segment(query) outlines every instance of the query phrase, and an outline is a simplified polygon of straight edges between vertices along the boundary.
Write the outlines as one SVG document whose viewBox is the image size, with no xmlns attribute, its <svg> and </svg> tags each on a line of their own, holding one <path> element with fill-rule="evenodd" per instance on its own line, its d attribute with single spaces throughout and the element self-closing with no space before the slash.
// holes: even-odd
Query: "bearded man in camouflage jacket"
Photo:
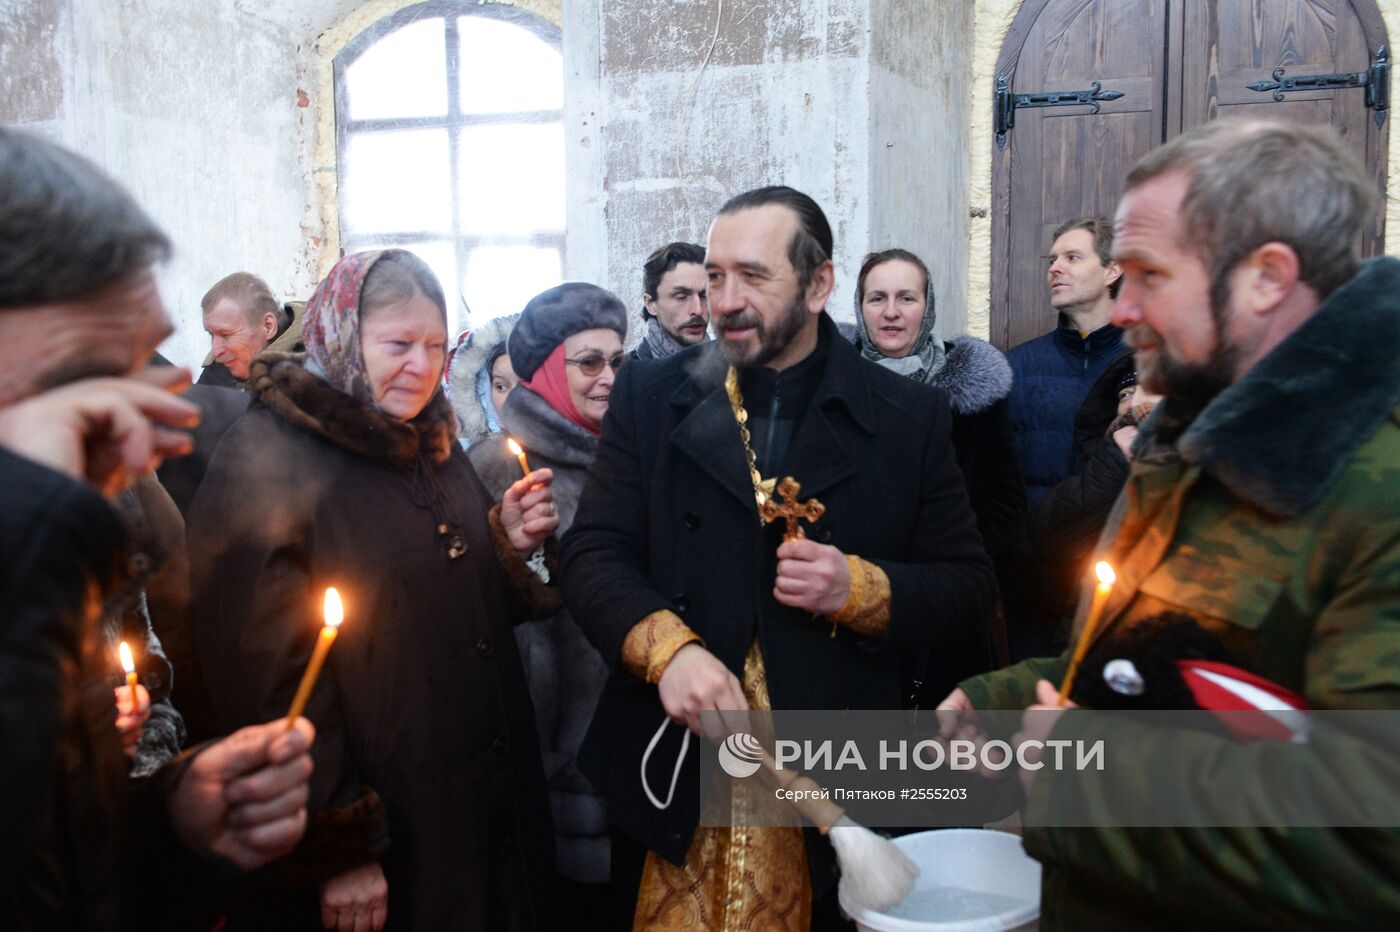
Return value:
<svg viewBox="0 0 1400 932">
<path fill-rule="evenodd" d="M 1376 210 L 1375 185 L 1331 131 L 1282 123 L 1221 121 L 1190 131 L 1146 156 L 1131 172 L 1115 219 L 1115 258 L 1124 270 L 1113 318 L 1136 351 L 1140 383 L 1168 397 L 1142 428 L 1130 477 L 1098 546 L 1119 573 L 1094 638 L 1113 636 L 1162 611 L 1183 612 L 1215 635 L 1241 667 L 1301 695 L 1317 710 L 1400 709 L 1400 259 L 1359 260 L 1358 245 Z M 1025 849 L 1044 864 L 1041 928 L 1400 928 L 1400 831 L 1350 828 L 1079 828 L 1027 828 Z M 1350 793 L 1363 783 L 1383 792 L 1400 784 L 1400 761 L 1347 736 L 1314 734 L 1310 747 L 1279 746 L 1280 780 L 1295 791 Z M 1023 773 L 1025 823 L 1045 825 L 1071 805 L 1150 805 L 1156 791 L 1150 769 L 1109 789 L 1107 772 Z M 942 707 L 984 710 L 1052 706 L 1068 657 L 1038 659 L 966 681 Z M 1225 739 L 1184 741 L 1161 728 L 1138 728 L 1131 736 L 1138 761 L 1167 760 L 1184 782 L 1258 752 Z M 1234 825 L 1241 799 L 1231 794 L 1195 793 L 1189 825 Z M 1074 738 L 1076 717 L 1048 712 L 1022 729 Z M 1086 626 L 1083 598 L 1074 635 Z"/>
</svg>

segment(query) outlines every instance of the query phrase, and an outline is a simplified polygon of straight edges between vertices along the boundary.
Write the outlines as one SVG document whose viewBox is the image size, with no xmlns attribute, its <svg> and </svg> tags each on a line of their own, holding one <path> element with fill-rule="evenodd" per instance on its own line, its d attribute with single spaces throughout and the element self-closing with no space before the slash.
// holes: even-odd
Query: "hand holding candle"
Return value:
<svg viewBox="0 0 1400 932">
<path fill-rule="evenodd" d="M 1064 707 L 1081 662 L 1093 638 L 1108 597 L 1116 580 L 1116 575 L 1110 564 L 1105 561 L 1099 561 L 1095 566 L 1095 572 L 1099 581 L 1095 588 L 1090 607 L 1081 630 L 1058 694 L 1058 706 Z"/>
<path fill-rule="evenodd" d="M 507 446 L 509 450 L 517 459 L 521 467 L 524 476 L 528 476 L 530 472 L 527 458 L 523 448 L 513 437 L 507 439 Z"/>
<path fill-rule="evenodd" d="M 324 603 L 324 614 L 325 624 L 319 635 L 310 661 L 305 671 L 285 721 L 285 726 L 289 731 L 305 707 L 330 647 L 338 632 L 338 628 L 343 619 L 343 605 L 335 587 L 329 587 L 326 591 Z"/>
</svg>

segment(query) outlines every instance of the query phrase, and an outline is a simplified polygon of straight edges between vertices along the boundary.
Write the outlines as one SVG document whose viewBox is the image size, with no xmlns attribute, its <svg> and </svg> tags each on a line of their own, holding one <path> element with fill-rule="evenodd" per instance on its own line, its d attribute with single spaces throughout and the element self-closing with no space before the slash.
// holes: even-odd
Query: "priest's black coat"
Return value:
<svg viewBox="0 0 1400 932">
<path fill-rule="evenodd" d="M 706 344 L 656 363 L 631 362 L 619 372 L 598 450 L 574 523 L 561 544 L 564 593 L 573 616 L 610 665 L 610 677 L 582 753 L 581 765 L 606 796 L 614 827 L 676 863 L 682 862 L 698 820 L 698 753 L 709 744 L 692 741 L 671 808 L 658 812 L 643 793 L 638 767 L 648 742 L 665 716 L 656 690 L 621 667 L 621 646 L 631 627 L 652 612 L 670 608 L 704 639 L 708 649 L 741 679 L 746 651 L 756 635 L 765 660 L 770 698 L 775 709 L 900 709 L 901 658 L 923 648 L 967 639 L 990 616 L 995 584 L 950 442 L 951 415 L 945 394 L 865 362 L 823 313 L 829 357 L 815 395 L 792 440 L 782 472 L 799 479 L 803 498 L 818 497 L 827 512 L 807 536 L 878 564 L 892 583 L 891 617 L 885 637 L 872 641 L 843 628 L 832 638 L 830 624 L 776 602 L 772 595 L 773 535 L 761 528 L 741 440 L 724 386 L 727 363 L 718 344 Z M 673 727 L 650 759 L 649 784 L 664 798 L 680 740 Z M 820 891 L 830 863 L 829 846 L 808 847 L 814 883 Z"/>
</svg>

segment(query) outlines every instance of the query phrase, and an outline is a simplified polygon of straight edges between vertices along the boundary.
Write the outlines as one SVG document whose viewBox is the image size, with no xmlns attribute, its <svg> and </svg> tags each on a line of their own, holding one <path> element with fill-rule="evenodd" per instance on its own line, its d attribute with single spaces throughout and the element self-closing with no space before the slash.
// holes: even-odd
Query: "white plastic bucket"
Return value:
<svg viewBox="0 0 1400 932">
<path fill-rule="evenodd" d="M 1025 854 L 1019 835 L 980 829 L 944 829 L 908 835 L 893 840 L 922 870 L 914 889 L 901 905 L 882 913 L 866 910 L 851 910 L 842 889 L 841 905 L 863 932 L 1000 932 L 1036 929 L 1039 918 L 1041 865 Z"/>
</svg>

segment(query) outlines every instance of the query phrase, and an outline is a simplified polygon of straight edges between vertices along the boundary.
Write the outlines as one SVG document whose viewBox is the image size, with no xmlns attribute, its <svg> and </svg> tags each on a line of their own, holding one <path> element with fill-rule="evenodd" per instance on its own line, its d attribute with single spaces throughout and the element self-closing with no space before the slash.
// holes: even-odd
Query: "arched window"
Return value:
<svg viewBox="0 0 1400 932">
<path fill-rule="evenodd" d="M 341 243 L 346 252 L 396 246 L 416 252 L 434 269 L 448 294 L 450 332 L 520 309 L 530 296 L 560 281 L 563 266 L 564 208 L 563 73 L 559 29 L 541 18 L 507 5 L 428 1 L 383 18 L 346 45 L 334 60 Z M 471 308 L 472 322 L 460 318 L 456 294 Z"/>
</svg>

